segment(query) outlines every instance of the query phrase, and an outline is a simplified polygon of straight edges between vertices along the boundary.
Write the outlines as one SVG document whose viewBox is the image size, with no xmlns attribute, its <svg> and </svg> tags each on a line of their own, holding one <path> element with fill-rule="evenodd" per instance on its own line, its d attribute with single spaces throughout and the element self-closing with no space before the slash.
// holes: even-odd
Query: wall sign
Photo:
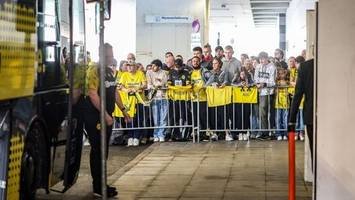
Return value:
<svg viewBox="0 0 355 200">
<path fill-rule="evenodd" d="M 145 18 L 145 22 L 148 23 L 172 23 L 170 24 L 177 23 L 181 24 L 184 23 L 192 23 L 193 21 L 193 17 L 189 16 L 174 16 L 150 15 L 146 15 Z"/>
</svg>

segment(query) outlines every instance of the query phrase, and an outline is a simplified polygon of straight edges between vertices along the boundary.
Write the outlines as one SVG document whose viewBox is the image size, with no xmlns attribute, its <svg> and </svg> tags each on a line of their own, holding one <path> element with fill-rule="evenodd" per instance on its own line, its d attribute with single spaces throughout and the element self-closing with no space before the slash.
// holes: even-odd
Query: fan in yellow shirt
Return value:
<svg viewBox="0 0 355 200">
<path fill-rule="evenodd" d="M 202 130 L 207 130 L 208 124 L 207 120 L 207 116 L 206 114 L 198 115 L 198 113 L 207 113 L 207 97 L 206 90 L 204 86 L 207 80 L 211 75 L 211 72 L 205 68 L 201 68 L 200 63 L 200 58 L 196 56 L 194 56 L 191 60 L 192 65 L 193 69 L 191 74 L 192 90 L 193 107 L 194 119 L 194 123 L 196 126 L 198 121 L 201 126 L 199 128 Z M 196 111 L 199 109 L 199 112 Z"/>
<path fill-rule="evenodd" d="M 143 127 L 144 118 L 143 114 L 144 106 L 138 103 L 139 99 L 138 97 L 143 95 L 143 91 L 147 85 L 145 74 L 141 71 L 138 72 L 136 64 L 132 62 L 133 63 L 128 63 L 128 71 L 123 73 L 120 78 L 119 83 L 122 91 L 121 96 L 123 100 L 124 105 L 129 108 L 129 113 L 132 118 L 133 116 L 133 122 L 128 124 L 128 127 Z M 137 146 L 139 145 L 140 131 L 136 130 L 128 130 L 128 143 L 130 147 L 132 145 Z"/>
</svg>

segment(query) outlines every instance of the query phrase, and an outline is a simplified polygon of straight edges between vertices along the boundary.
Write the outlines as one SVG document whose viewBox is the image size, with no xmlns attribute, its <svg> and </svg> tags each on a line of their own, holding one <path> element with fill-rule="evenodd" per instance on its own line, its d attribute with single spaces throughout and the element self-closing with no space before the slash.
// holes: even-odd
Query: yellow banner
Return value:
<svg viewBox="0 0 355 200">
<path fill-rule="evenodd" d="M 136 106 L 138 102 L 136 97 L 131 95 L 128 95 L 128 93 L 121 91 L 119 91 L 119 92 L 122 102 L 130 117 L 134 117 L 136 113 Z M 115 109 L 113 113 L 113 116 L 116 117 L 123 117 L 123 113 L 121 111 L 118 107 L 119 106 L 115 105 Z"/>
<path fill-rule="evenodd" d="M 181 100 L 190 100 L 191 98 L 191 86 L 169 86 L 167 92 L 168 98 L 174 101 Z"/>
<path fill-rule="evenodd" d="M 244 87 L 233 87 L 233 103 L 257 103 L 258 95 L 258 91 L 256 87 L 250 87 L 252 88 Z"/>
<path fill-rule="evenodd" d="M 232 88 L 231 86 L 227 86 L 223 88 L 209 87 L 207 87 L 206 91 L 207 95 L 208 107 L 210 107 L 223 106 L 231 103 L 232 92 Z"/>
<path fill-rule="evenodd" d="M 0 81 L 0 100 L 10 99 L 32 95 L 34 90 L 35 67 L 36 53 L 36 24 L 35 7 L 27 7 L 13 3 L 7 3 L 0 0 Z"/>
</svg>

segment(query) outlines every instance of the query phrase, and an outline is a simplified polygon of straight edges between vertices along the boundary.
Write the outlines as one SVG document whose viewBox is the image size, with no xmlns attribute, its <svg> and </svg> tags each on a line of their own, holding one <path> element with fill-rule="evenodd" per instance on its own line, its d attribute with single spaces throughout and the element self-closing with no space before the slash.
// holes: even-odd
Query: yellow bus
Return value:
<svg viewBox="0 0 355 200">
<path fill-rule="evenodd" d="M 84 88 L 86 64 L 84 0 L 73 0 L 71 4 L 70 0 L 0 0 L 0 200 L 5 199 L 11 200 L 18 199 L 35 199 L 36 189 L 43 188 L 48 192 L 53 185 L 63 181 L 63 192 L 75 183 L 79 172 L 82 147 L 83 127 L 83 120 L 81 114 Z M 72 5 L 73 14 L 71 19 L 69 14 L 70 6 Z"/>
</svg>

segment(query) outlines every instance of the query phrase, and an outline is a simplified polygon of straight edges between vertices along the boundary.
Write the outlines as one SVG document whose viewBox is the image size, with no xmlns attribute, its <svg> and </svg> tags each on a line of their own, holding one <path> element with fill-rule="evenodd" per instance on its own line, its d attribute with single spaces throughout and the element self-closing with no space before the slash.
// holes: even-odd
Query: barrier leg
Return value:
<svg viewBox="0 0 355 200">
<path fill-rule="evenodd" d="M 291 200 L 295 200 L 295 132 L 289 132 L 288 144 L 289 150 L 288 148 L 289 156 L 289 198 L 287 199 Z"/>
</svg>

